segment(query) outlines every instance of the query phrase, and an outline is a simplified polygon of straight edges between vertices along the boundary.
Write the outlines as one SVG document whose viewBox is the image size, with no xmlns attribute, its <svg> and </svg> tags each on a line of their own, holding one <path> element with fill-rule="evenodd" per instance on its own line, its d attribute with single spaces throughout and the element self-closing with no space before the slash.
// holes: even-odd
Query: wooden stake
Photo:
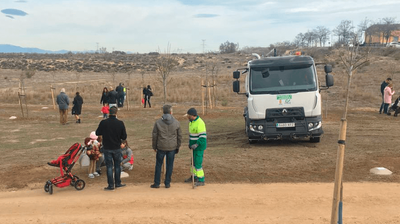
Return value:
<svg viewBox="0 0 400 224">
<path fill-rule="evenodd" d="M 20 106 L 22 115 L 23 118 L 24 116 L 23 108 L 21 100 L 21 95 L 19 91 L 18 94 L 19 102 Z"/>
<path fill-rule="evenodd" d="M 138 90 L 140 90 L 139 93 L 140 93 L 139 97 L 140 101 L 140 104 L 143 108 L 143 99 L 142 101 L 143 97 L 143 93 L 141 88 Z"/>
<path fill-rule="evenodd" d="M 213 87 L 212 85 L 213 91 L 213 95 L 212 93 L 213 97 L 213 104 L 215 108 L 216 106 L 216 96 L 214 95 L 216 95 L 215 91 L 216 85 L 214 80 L 213 82 Z"/>
<path fill-rule="evenodd" d="M 213 109 L 213 105 L 212 100 L 211 91 L 210 82 L 207 83 L 208 95 L 210 107 L 210 109 Z"/>
<path fill-rule="evenodd" d="M 203 79 L 201 83 L 202 97 L 202 115 L 206 114 L 205 113 L 204 104 L 205 104 L 204 93 L 204 89 L 203 88 L 204 84 L 204 80 Z"/>
<path fill-rule="evenodd" d="M 129 112 L 129 88 L 126 88 L 126 96 L 125 94 L 126 99 L 125 100 L 127 104 L 127 109 Z"/>
<path fill-rule="evenodd" d="M 52 99 L 53 109 L 56 109 L 55 103 L 54 90 L 55 88 L 52 87 L 52 84 L 50 88 L 51 89 L 51 93 Z"/>
<path fill-rule="evenodd" d="M 338 208 L 341 194 L 342 186 L 343 169 L 344 163 L 345 143 L 346 137 L 347 125 L 347 121 L 344 117 L 341 120 L 341 127 L 339 137 L 339 144 L 337 154 L 337 159 L 335 175 L 335 183 L 334 187 L 333 200 L 331 218 L 331 224 L 337 224 L 338 216 Z"/>
</svg>

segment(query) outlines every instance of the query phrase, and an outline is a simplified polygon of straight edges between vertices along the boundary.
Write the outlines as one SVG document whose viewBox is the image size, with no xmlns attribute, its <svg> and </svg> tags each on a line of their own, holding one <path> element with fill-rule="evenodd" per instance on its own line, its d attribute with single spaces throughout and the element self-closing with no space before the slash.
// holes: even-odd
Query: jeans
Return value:
<svg viewBox="0 0 400 224">
<path fill-rule="evenodd" d="M 151 108 L 151 104 L 150 100 L 151 96 L 147 95 L 145 95 L 144 108 L 146 108 L 146 103 L 148 103 L 149 107 L 150 108 Z"/>
<path fill-rule="evenodd" d="M 389 107 L 389 104 L 385 103 L 384 104 L 384 112 L 386 115 L 389 111 L 388 112 Z"/>
<path fill-rule="evenodd" d="M 96 172 L 102 171 L 101 170 L 101 164 L 104 162 L 105 158 L 104 160 L 104 155 L 100 157 L 99 160 L 96 161 Z"/>
<path fill-rule="evenodd" d="M 384 103 L 385 105 L 384 101 L 384 97 L 382 94 L 382 103 L 380 108 L 379 113 L 382 113 L 382 111 L 384 108 Z"/>
<path fill-rule="evenodd" d="M 116 186 L 121 184 L 121 177 L 120 179 L 121 173 L 121 169 L 120 165 L 122 156 L 121 149 L 112 150 L 104 149 L 104 154 L 107 171 L 107 177 L 108 187 L 113 188 Z M 114 178 L 113 176 L 113 166 L 114 167 Z M 115 177 L 115 186 L 114 183 L 114 179 Z"/>
<path fill-rule="evenodd" d="M 163 165 L 164 156 L 166 156 L 166 171 L 164 184 L 166 185 L 170 185 L 171 181 L 171 175 L 172 177 L 174 159 L 176 151 L 175 150 L 171 151 L 167 151 L 157 150 L 156 159 L 155 173 L 154 180 L 154 184 L 156 185 L 160 185 L 161 171 L 162 163 Z"/>
</svg>

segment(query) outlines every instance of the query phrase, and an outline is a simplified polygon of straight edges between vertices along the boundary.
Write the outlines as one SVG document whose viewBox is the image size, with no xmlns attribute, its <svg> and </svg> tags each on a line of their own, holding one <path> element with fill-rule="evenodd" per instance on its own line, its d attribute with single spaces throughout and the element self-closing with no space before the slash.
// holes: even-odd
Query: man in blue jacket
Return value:
<svg viewBox="0 0 400 224">
<path fill-rule="evenodd" d="M 68 107 L 70 102 L 69 99 L 70 98 L 66 95 L 65 90 L 63 87 L 60 91 L 60 93 L 57 97 L 57 103 L 59 107 L 60 119 L 60 123 L 63 125 L 65 125 L 67 122 Z"/>
<path fill-rule="evenodd" d="M 123 121 L 118 120 L 116 116 L 117 114 L 118 108 L 114 106 L 110 108 L 109 118 L 101 121 L 96 131 L 96 136 L 102 136 L 103 149 L 104 153 L 107 170 L 107 176 L 108 186 L 103 189 L 106 190 L 113 190 L 116 188 L 127 186 L 121 183 L 121 166 L 120 166 L 122 158 L 121 147 L 121 142 L 127 138 L 126 129 Z M 114 168 L 114 178 L 113 175 L 113 166 Z M 113 181 L 115 176 L 115 182 Z"/>
</svg>

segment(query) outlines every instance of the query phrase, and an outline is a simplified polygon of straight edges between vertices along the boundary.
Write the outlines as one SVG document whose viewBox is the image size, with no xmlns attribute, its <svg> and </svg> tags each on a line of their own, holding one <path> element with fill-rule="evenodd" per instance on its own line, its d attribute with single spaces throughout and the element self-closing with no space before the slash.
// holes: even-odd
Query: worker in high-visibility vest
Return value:
<svg viewBox="0 0 400 224">
<path fill-rule="evenodd" d="M 204 121 L 198 116 L 195 108 L 190 108 L 187 112 L 186 117 L 187 115 L 189 122 L 190 120 L 189 127 L 189 147 L 192 151 L 193 155 L 194 170 L 191 166 L 191 171 L 194 175 L 195 181 L 195 186 L 204 186 L 205 182 L 204 171 L 202 166 L 203 160 L 204 151 L 207 146 L 207 140 L 206 127 Z M 191 177 L 185 180 L 185 182 L 193 182 Z"/>
</svg>

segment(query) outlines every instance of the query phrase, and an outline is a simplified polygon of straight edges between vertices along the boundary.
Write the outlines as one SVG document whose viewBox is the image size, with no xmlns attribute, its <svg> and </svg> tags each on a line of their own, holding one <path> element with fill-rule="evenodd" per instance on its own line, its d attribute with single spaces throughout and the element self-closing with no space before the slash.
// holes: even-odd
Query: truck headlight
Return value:
<svg viewBox="0 0 400 224">
<path fill-rule="evenodd" d="M 257 133 L 261 133 L 261 134 L 263 133 L 262 129 L 263 131 L 263 125 L 249 125 L 249 129 L 252 131 Z"/>
<path fill-rule="evenodd" d="M 311 131 L 321 128 L 322 124 L 322 122 L 320 121 L 316 122 L 310 122 L 308 125 L 309 131 Z"/>
</svg>

